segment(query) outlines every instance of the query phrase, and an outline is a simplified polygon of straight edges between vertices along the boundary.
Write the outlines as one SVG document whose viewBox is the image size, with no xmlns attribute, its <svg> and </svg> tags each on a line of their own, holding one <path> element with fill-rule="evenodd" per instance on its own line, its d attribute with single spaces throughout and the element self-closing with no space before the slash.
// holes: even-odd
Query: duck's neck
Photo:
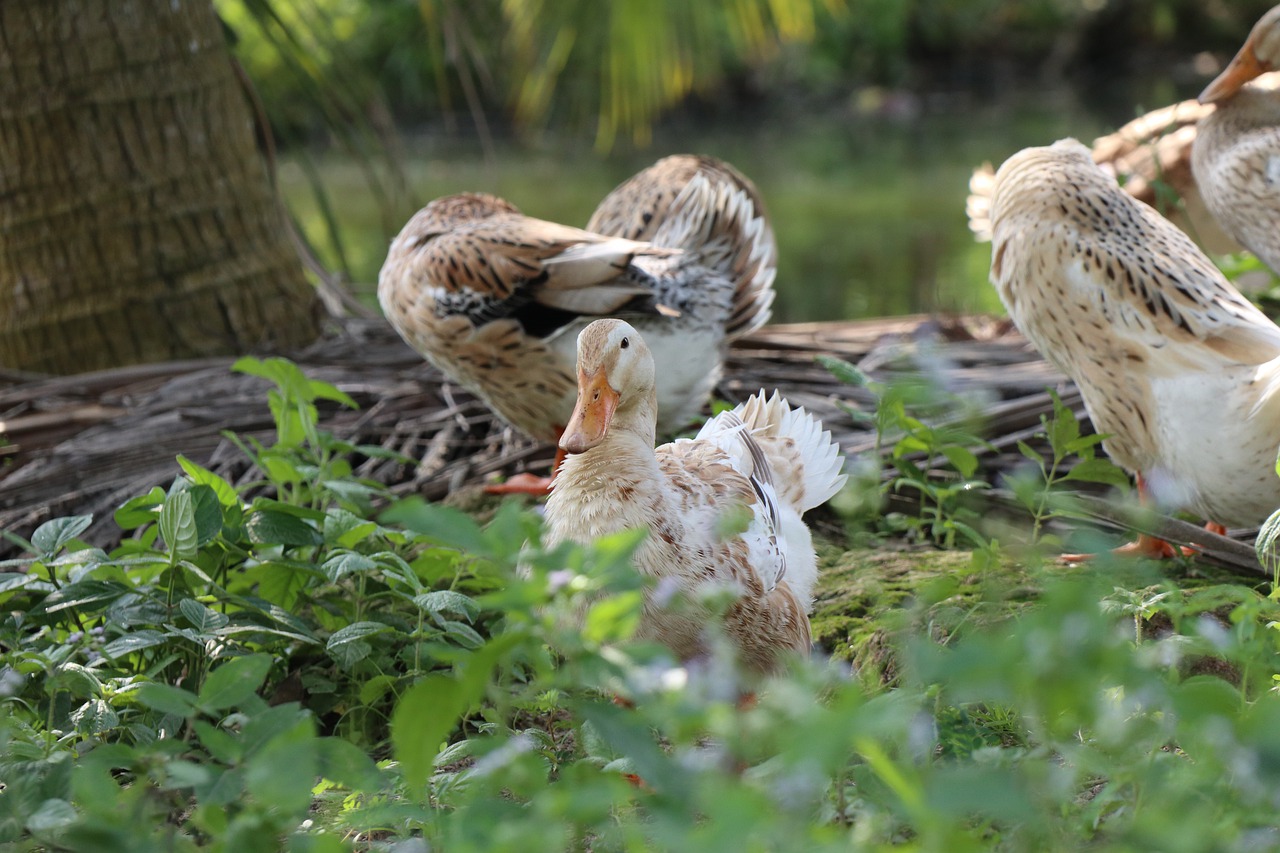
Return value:
<svg viewBox="0 0 1280 853">
<path fill-rule="evenodd" d="M 660 499 L 662 476 L 654 451 L 656 401 L 656 397 L 619 408 L 607 433 L 601 443 L 583 453 L 567 457 L 555 479 L 548 505 L 548 517 L 567 538 L 593 537 L 631 527 L 646 526 Z"/>
</svg>

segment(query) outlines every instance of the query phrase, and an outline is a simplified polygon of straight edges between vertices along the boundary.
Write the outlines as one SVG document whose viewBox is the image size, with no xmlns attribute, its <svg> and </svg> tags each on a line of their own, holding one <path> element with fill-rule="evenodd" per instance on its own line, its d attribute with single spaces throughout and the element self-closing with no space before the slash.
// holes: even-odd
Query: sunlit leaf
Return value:
<svg viewBox="0 0 1280 853">
<path fill-rule="evenodd" d="M 93 520 L 92 514 L 53 519 L 40 525 L 32 535 L 31 542 L 42 556 L 51 557 L 88 528 Z"/>
</svg>

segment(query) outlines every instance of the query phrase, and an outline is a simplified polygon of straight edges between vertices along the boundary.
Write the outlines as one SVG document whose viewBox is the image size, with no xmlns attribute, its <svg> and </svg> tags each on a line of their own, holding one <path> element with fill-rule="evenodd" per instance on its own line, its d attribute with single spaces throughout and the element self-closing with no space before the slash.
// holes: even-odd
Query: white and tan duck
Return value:
<svg viewBox="0 0 1280 853">
<path fill-rule="evenodd" d="M 617 187 L 601 204 L 587 231 L 526 216 L 506 201 L 486 194 L 465 194 L 436 199 L 416 214 L 393 241 L 379 277 L 378 295 L 385 314 L 404 339 L 452 379 L 481 398 L 501 418 L 524 433 L 546 441 L 557 441 L 574 404 L 574 344 L 579 331 L 601 316 L 625 317 L 651 339 L 658 361 L 658 415 L 661 430 L 668 435 L 689 423 L 699 412 L 717 381 L 729 342 L 763 325 L 770 315 L 777 246 L 756 188 L 731 166 L 709 157 L 677 155 L 664 159 Z M 511 490 L 545 493 L 547 478 L 522 478 Z"/>
<path fill-rule="evenodd" d="M 1146 205 L 1133 199 L 1093 162 L 1089 149 L 1072 139 L 1024 150 L 1007 159 L 995 176 L 992 200 L 993 252 L 990 277 L 1016 325 L 1045 357 L 1076 381 L 1096 430 L 1109 436 L 1103 444 L 1112 458 L 1137 476 L 1139 485 L 1164 508 L 1189 510 L 1210 521 L 1235 526 L 1259 525 L 1280 503 L 1280 479 L 1274 474 L 1280 431 L 1280 329 L 1240 293 L 1186 235 Z M 1128 549 L 1155 556 L 1172 554 L 1167 544 L 1144 536 Z"/>
<path fill-rule="evenodd" d="M 546 506 L 549 542 L 587 541 L 626 529 L 643 528 L 650 532 L 634 559 L 640 573 L 679 590 L 693 603 L 705 585 L 732 585 L 740 595 L 725 617 L 724 629 L 746 670 L 757 673 L 773 672 L 787 654 L 807 654 L 811 644 L 809 618 L 817 569 L 810 533 L 800 515 L 832 497 L 845 484 L 841 455 L 819 422 L 801 408 L 793 409 L 776 394 L 767 400 L 762 392 L 741 405 L 708 421 L 694 439 L 682 439 L 654 448 L 658 404 L 654 355 L 634 327 L 621 320 L 596 320 L 578 338 L 578 400 L 560 444 L 568 453 Z M 664 606 L 651 595 L 645 601 L 640 636 L 665 643 L 684 662 L 707 653 L 707 614 Z M 742 533 L 724 534 L 726 517 L 746 507 L 750 518 Z"/>
<path fill-rule="evenodd" d="M 1267 12 L 1254 26 L 1242 48 L 1221 74 L 1200 94 L 1199 101 L 1216 106 L 1212 113 L 1200 121 L 1194 143 L 1192 161 L 1194 174 L 1207 207 L 1226 232 L 1260 258 L 1275 272 L 1280 273 L 1280 94 L 1271 71 L 1280 65 L 1280 5 Z"/>
</svg>

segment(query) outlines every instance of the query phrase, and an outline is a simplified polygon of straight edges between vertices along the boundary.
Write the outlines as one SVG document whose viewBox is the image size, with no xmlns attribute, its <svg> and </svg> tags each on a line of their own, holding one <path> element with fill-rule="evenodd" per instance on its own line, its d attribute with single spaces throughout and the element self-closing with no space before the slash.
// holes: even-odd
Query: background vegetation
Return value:
<svg viewBox="0 0 1280 853">
<path fill-rule="evenodd" d="M 912 385 L 873 387 L 883 452 L 817 522 L 823 561 L 815 656 L 761 686 L 751 708 L 736 702 L 742 682 L 724 653 L 688 669 L 634 639 L 642 585 L 627 564 L 638 535 L 546 550 L 537 513 L 512 503 L 484 508 L 485 523 L 452 507 L 392 501 L 381 485 L 352 477 L 352 461 L 383 450 L 349 445 L 318 429 L 319 410 L 353 404 L 341 389 L 307 378 L 286 360 L 244 360 L 236 367 L 259 378 L 277 430 L 271 443 L 239 442 L 261 477 L 237 487 L 180 456 L 171 487 L 132 497 L 114 514 L 125 540 L 108 551 L 81 542 L 88 517 L 49 520 L 0 572 L 0 843 L 27 850 L 885 850 L 1263 850 L 1280 848 L 1280 662 L 1276 581 L 1250 586 L 1188 559 L 1164 566 L 1107 561 L 1067 571 L 1049 562 L 1072 483 L 1119 479 L 1061 406 L 1042 424 L 1047 456 L 1023 444 L 1027 470 L 1006 484 L 975 481 L 974 435 L 949 415 L 961 407 Z M 488 188 L 504 182 L 540 204 L 585 205 L 688 129 L 717 128 L 711 144 L 758 178 L 786 237 L 787 284 L 806 301 L 831 268 L 857 280 L 837 300 L 801 302 L 833 318 L 852 306 L 884 311 L 867 286 L 936 288 L 943 268 L 920 260 L 920 248 L 944 241 L 930 216 L 962 217 L 943 181 L 967 176 L 967 164 L 1060 130 L 1088 137 L 1088 122 L 1043 94 L 1014 131 L 976 142 L 939 116 L 980 124 L 995 93 L 1024 82 L 1097 81 L 1146 63 L 1161 103 L 1197 88 L 1196 50 L 1232 50 L 1261 4 L 993 2 L 770 4 L 811 9 L 787 38 L 754 42 L 725 23 L 703 35 L 722 44 L 704 82 L 633 124 L 601 106 L 600 51 L 577 50 L 614 32 L 583 3 L 318 1 L 293 4 L 243 1 L 219 4 L 289 156 L 281 175 L 305 223 L 336 226 L 344 209 L 368 208 L 368 231 L 329 228 L 323 252 L 363 278 L 381 262 L 374 230 L 399 226 L 397 209 L 425 187 Z M 868 241 L 889 244 L 886 266 L 835 250 L 859 206 L 880 218 Z M 986 290 L 984 248 L 953 274 Z M 991 512 L 980 498 L 996 484 L 1024 511 Z M 793 161 L 770 167 L 769 136 L 795 142 Z M 555 46 L 570 21 L 587 23 L 573 49 Z M 826 365 L 851 382 L 867 381 L 847 364 Z M 867 165 L 855 178 L 835 169 L 849 158 Z M 838 119 L 820 127 L 800 119 L 824 110 Z M 924 224 L 901 232 L 888 212 Z M 965 164 L 931 165 L 958 148 Z M 639 6 L 621 1 L 607 6 L 621 18 Z"/>
</svg>

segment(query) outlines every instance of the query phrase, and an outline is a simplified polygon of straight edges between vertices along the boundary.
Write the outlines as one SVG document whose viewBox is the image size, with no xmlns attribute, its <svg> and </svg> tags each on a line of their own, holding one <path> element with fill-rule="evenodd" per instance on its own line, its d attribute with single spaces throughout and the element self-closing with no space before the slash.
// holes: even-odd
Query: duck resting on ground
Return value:
<svg viewBox="0 0 1280 853">
<path fill-rule="evenodd" d="M 793 409 L 776 394 L 767 400 L 762 391 L 743 404 L 708 421 L 694 439 L 681 439 L 654 449 L 657 402 L 655 358 L 637 330 L 622 320 L 593 321 L 578 337 L 578 398 L 560 445 L 568 452 L 546 506 L 548 542 L 587 541 L 633 527 L 650 531 L 635 555 L 636 569 L 653 580 L 677 588 L 693 603 L 702 587 L 719 584 L 735 587 L 739 596 L 725 616 L 724 629 L 747 672 L 764 673 L 774 670 L 786 653 L 807 654 L 811 644 L 809 615 L 817 569 L 810 534 L 800 514 L 828 500 L 844 485 L 843 458 L 819 422 L 801 408 Z M 708 614 L 664 606 L 649 592 L 645 601 L 639 636 L 664 643 L 684 662 L 707 654 Z M 744 507 L 750 511 L 746 529 L 739 533 L 723 533 L 726 519 Z"/>
<path fill-rule="evenodd" d="M 1137 475 L 1139 488 L 1164 508 L 1188 510 L 1214 522 L 1236 526 L 1258 525 L 1280 505 L 1280 480 L 1274 470 L 1280 435 L 1280 328 L 1240 293 L 1186 235 L 1146 205 L 1131 198 L 1091 160 L 1089 149 L 1070 138 L 1046 147 L 1028 148 L 1007 159 L 995 176 L 992 201 L 993 250 L 990 277 L 1014 322 L 1040 352 L 1076 382 L 1097 432 L 1108 435 L 1103 445 L 1113 460 Z M 1144 536 L 1128 548 L 1154 557 L 1172 554 L 1168 544 Z"/>
<path fill-rule="evenodd" d="M 663 433 L 676 432 L 696 416 L 716 383 L 729 342 L 763 325 L 770 315 L 777 248 L 760 199 L 752 183 L 728 165 L 709 157 L 677 155 L 663 159 L 619 186 L 601 204 L 588 231 L 529 217 L 502 199 L 486 194 L 463 194 L 436 199 L 416 214 L 392 243 L 379 277 L 378 296 L 386 316 L 405 340 L 452 379 L 482 399 L 501 418 L 529 436 L 556 442 L 574 404 L 574 344 L 579 331 L 600 316 L 627 317 L 653 342 L 658 362 L 658 416 Z M 504 490 L 546 494 L 548 479 L 526 477 Z"/>
</svg>

